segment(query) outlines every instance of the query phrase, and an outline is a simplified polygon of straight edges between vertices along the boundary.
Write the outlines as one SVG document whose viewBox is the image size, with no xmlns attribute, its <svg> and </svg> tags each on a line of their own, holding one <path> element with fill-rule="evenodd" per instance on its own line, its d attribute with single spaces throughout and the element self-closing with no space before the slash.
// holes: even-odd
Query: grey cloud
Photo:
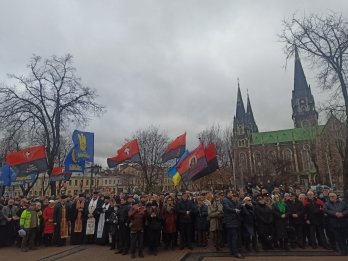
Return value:
<svg viewBox="0 0 348 261">
<path fill-rule="evenodd" d="M 288 70 L 284 70 L 285 60 L 277 35 L 281 29 L 281 20 L 295 12 L 300 14 L 313 12 L 326 13 L 332 10 L 348 15 L 348 1 L 280 1 L 276 0 L 254 1 L 174 1 L 170 0 L 136 1 L 90 1 L 82 0 L 50 1 L 38 0 L 34 1 L 2 1 L 0 12 L 0 81 L 7 82 L 6 73 L 25 73 L 25 66 L 33 53 L 43 56 L 73 54 L 77 71 L 85 84 L 98 90 L 99 101 L 107 106 L 107 113 L 100 118 L 92 120 L 86 130 L 96 132 L 96 161 L 106 166 L 105 157 L 113 155 L 118 147 L 139 128 L 144 128 L 152 124 L 168 132 L 169 137 L 174 137 L 186 130 L 190 149 L 198 143 L 197 134 L 215 122 L 223 126 L 231 125 L 235 113 L 237 86 L 239 76 L 245 104 L 247 88 L 250 95 L 256 121 L 261 131 L 291 128 L 291 93 L 293 86 L 293 61 L 288 61 Z M 325 97 L 318 88 L 310 68 L 302 61 L 318 105 Z"/>
</svg>

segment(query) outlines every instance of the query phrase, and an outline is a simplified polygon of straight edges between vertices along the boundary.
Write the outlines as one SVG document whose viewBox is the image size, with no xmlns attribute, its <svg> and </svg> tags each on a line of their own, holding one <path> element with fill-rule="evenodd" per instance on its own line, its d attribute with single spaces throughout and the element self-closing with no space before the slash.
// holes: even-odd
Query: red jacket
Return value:
<svg viewBox="0 0 348 261">
<path fill-rule="evenodd" d="M 53 215 L 54 211 L 54 207 L 46 207 L 43 212 L 44 228 L 43 234 L 53 234 L 54 232 Z"/>
<path fill-rule="evenodd" d="M 166 209 L 166 207 L 163 207 L 162 212 L 163 210 L 162 214 L 164 222 L 164 232 L 167 233 L 175 233 L 177 230 L 176 224 L 177 222 L 177 215 L 174 207 L 170 210 Z"/>
<path fill-rule="evenodd" d="M 128 215 L 130 220 L 129 225 L 131 233 L 132 232 L 139 232 L 144 230 L 145 214 L 146 209 L 142 206 L 138 209 L 137 210 L 132 207 L 128 212 Z"/>
</svg>

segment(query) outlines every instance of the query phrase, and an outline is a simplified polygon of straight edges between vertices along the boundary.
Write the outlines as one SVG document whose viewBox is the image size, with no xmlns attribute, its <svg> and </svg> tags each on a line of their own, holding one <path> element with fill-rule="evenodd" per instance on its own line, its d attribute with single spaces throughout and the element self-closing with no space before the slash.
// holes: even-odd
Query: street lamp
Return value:
<svg viewBox="0 0 348 261">
<path fill-rule="evenodd" d="M 93 165 L 89 168 L 91 169 L 90 182 L 90 195 L 92 192 L 92 188 L 93 178 L 94 170 L 96 169 L 97 172 L 95 173 L 97 174 L 99 173 L 102 167 L 100 165 L 96 164 L 94 165 Z M 94 189 L 96 189 L 96 179 L 94 183 Z"/>
</svg>

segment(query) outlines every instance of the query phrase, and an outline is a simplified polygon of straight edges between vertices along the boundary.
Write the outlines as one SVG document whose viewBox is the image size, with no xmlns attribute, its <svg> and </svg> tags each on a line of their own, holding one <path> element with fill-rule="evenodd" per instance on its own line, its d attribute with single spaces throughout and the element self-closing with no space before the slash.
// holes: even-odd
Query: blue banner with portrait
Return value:
<svg viewBox="0 0 348 261">
<path fill-rule="evenodd" d="M 73 133 L 72 138 L 74 144 L 75 152 L 78 160 L 79 159 L 85 160 L 87 161 L 94 162 L 94 133 L 88 132 L 84 132 L 77 130 L 76 129 Z"/>
</svg>

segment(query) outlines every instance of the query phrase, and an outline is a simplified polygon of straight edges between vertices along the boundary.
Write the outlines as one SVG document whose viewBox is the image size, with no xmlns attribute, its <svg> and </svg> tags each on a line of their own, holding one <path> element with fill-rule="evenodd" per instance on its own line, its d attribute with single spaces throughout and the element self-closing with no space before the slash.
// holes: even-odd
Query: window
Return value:
<svg viewBox="0 0 348 261">
<path fill-rule="evenodd" d="M 245 153 L 240 153 L 239 163 L 241 171 L 245 172 L 247 170 L 247 166 L 246 155 Z"/>
<path fill-rule="evenodd" d="M 289 149 L 285 149 L 283 152 L 283 160 L 285 161 L 286 165 L 285 169 L 288 171 L 292 171 L 293 169 L 293 162 L 292 151 Z"/>
<path fill-rule="evenodd" d="M 109 185 L 111 185 L 112 184 L 112 180 L 110 179 L 109 181 Z"/>
<path fill-rule="evenodd" d="M 238 135 L 242 135 L 244 133 L 243 126 L 242 125 L 238 125 L 237 132 Z"/>
<path fill-rule="evenodd" d="M 74 182 L 75 187 L 76 186 L 78 185 L 78 181 L 76 179 Z"/>
<path fill-rule="evenodd" d="M 106 186 L 107 184 L 107 180 L 105 178 L 104 183 Z"/>
<path fill-rule="evenodd" d="M 90 185 L 89 184 L 89 180 L 87 178 L 86 182 L 86 186 Z"/>
<path fill-rule="evenodd" d="M 303 168 L 303 170 L 310 170 L 312 167 L 312 162 L 311 160 L 309 147 L 308 145 L 304 145 L 303 150 L 301 152 Z"/>
<path fill-rule="evenodd" d="M 254 157 L 255 169 L 257 173 L 260 173 L 261 171 L 262 166 L 262 162 L 261 153 L 259 151 L 257 151 L 254 153 Z"/>
</svg>

